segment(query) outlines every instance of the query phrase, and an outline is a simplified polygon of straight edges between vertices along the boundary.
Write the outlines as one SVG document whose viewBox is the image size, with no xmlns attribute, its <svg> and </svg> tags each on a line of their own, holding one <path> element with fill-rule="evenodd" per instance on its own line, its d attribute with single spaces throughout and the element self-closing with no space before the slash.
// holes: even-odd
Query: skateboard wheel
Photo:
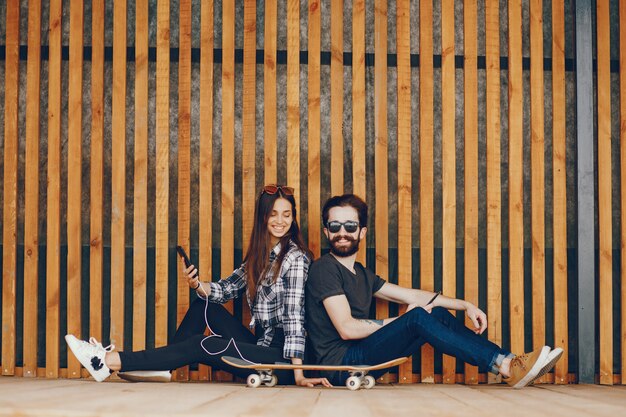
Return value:
<svg viewBox="0 0 626 417">
<path fill-rule="evenodd" d="M 361 387 L 361 381 L 358 377 L 354 376 L 350 376 L 346 381 L 346 385 L 348 389 L 353 390 L 357 390 Z"/>
<path fill-rule="evenodd" d="M 278 377 L 275 375 L 271 375 L 271 376 L 270 380 L 265 383 L 266 386 L 271 387 L 275 386 L 278 382 Z"/>
<path fill-rule="evenodd" d="M 366 375 L 363 379 L 361 386 L 366 389 L 370 389 L 374 387 L 375 385 L 375 379 L 374 377 L 370 375 Z"/>
<path fill-rule="evenodd" d="M 256 388 L 260 386 L 261 382 L 261 379 L 259 375 L 255 374 L 252 374 L 247 377 L 247 385 L 252 388 Z"/>
</svg>

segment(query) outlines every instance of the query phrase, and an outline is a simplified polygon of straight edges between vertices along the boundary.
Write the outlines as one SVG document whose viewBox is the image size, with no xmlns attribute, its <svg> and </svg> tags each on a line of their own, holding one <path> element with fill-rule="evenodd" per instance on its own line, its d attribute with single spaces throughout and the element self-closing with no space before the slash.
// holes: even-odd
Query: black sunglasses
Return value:
<svg viewBox="0 0 626 417">
<path fill-rule="evenodd" d="M 343 222 L 335 221 L 329 221 L 326 226 L 329 232 L 334 233 L 338 233 L 342 226 L 347 233 L 353 233 L 357 231 L 359 227 L 359 223 L 356 221 L 347 221 Z"/>
</svg>

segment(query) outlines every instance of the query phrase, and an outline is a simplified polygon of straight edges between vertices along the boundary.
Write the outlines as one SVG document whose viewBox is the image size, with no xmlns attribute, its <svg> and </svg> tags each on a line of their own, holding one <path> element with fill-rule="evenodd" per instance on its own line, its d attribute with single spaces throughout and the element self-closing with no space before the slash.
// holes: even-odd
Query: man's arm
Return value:
<svg viewBox="0 0 626 417">
<path fill-rule="evenodd" d="M 435 307 L 441 307 L 452 310 L 464 310 L 473 323 L 475 328 L 474 331 L 479 334 L 483 333 L 487 326 L 487 321 L 485 313 L 468 301 L 447 297 L 443 295 L 439 295 L 433 302 L 429 304 L 435 293 L 417 289 L 410 289 L 386 282 L 373 296 L 389 301 L 408 305 L 407 311 L 417 307 L 427 307 L 428 311 Z"/>
<path fill-rule="evenodd" d="M 396 318 L 389 318 L 382 320 L 356 319 L 351 315 L 351 311 L 348 300 L 344 294 L 327 297 L 323 302 L 325 308 L 335 328 L 343 340 L 357 339 L 361 339 L 366 337 L 378 330 Z"/>
</svg>

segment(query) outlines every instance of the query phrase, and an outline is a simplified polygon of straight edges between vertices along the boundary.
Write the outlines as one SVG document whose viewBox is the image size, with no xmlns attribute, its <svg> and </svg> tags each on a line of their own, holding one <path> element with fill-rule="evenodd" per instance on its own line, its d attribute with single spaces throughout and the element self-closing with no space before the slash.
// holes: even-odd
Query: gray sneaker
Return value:
<svg viewBox="0 0 626 417">
<path fill-rule="evenodd" d="M 168 371 L 129 371 L 127 372 L 119 372 L 117 374 L 120 378 L 130 382 L 171 382 L 171 373 Z"/>
<path fill-rule="evenodd" d="M 104 346 L 93 337 L 89 339 L 89 342 L 81 340 L 70 334 L 65 336 L 66 342 L 75 356 L 97 382 L 101 382 L 110 376 L 111 372 L 105 362 L 105 356 L 107 352 L 111 352 L 115 347 L 114 345 L 110 345 L 105 348 Z"/>
</svg>

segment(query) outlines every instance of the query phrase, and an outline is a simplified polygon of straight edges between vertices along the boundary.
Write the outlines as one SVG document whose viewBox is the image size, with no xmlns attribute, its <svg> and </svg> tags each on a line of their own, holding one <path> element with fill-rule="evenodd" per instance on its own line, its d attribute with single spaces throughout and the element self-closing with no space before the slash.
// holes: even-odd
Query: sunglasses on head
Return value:
<svg viewBox="0 0 626 417">
<path fill-rule="evenodd" d="M 347 233 L 353 233 L 357 231 L 359 227 L 359 223 L 356 221 L 347 221 L 343 222 L 335 221 L 329 221 L 326 226 L 329 232 L 334 233 L 338 233 L 342 226 Z"/>
<path fill-rule="evenodd" d="M 294 188 L 286 186 L 284 186 L 276 184 L 269 184 L 264 186 L 262 193 L 265 193 L 269 195 L 273 195 L 280 191 L 285 195 L 292 196 L 293 196 L 294 192 Z"/>
</svg>

